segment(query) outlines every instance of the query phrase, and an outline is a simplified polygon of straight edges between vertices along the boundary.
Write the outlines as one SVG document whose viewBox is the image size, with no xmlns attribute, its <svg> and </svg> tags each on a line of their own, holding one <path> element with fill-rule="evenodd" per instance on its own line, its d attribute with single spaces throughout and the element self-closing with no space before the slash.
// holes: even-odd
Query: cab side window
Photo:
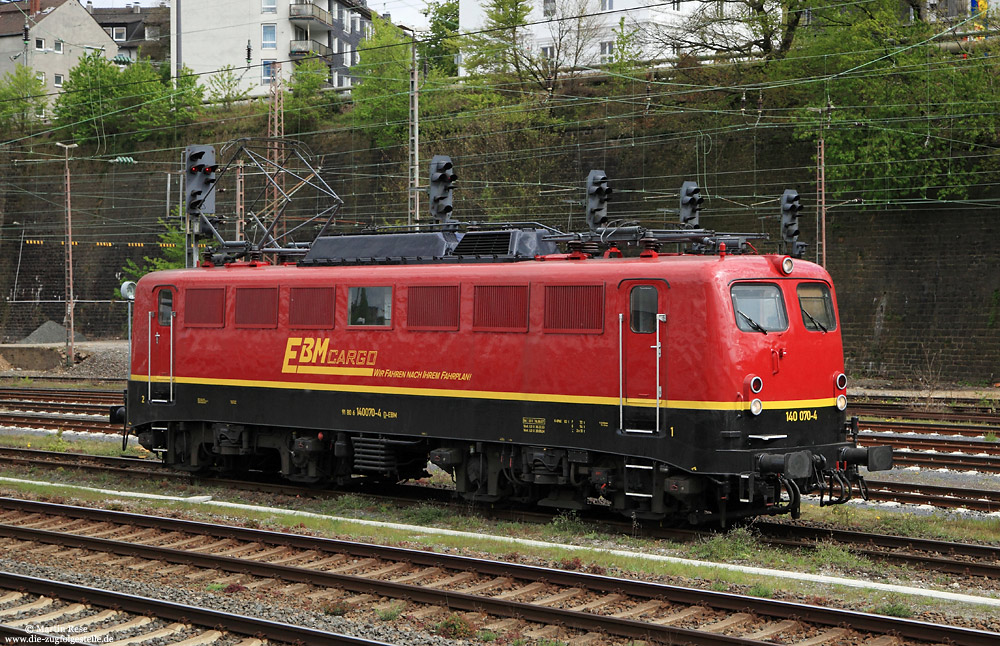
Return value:
<svg viewBox="0 0 1000 646">
<path fill-rule="evenodd" d="M 372 286 L 370 287 L 350 287 L 348 299 L 349 303 L 348 322 L 349 326 L 365 326 L 390 327 L 392 314 L 392 286 Z"/>
<path fill-rule="evenodd" d="M 832 296 L 827 285 L 820 283 L 802 283 L 796 288 L 804 325 L 807 330 L 820 331 L 825 332 L 835 330 L 837 326 L 836 316 L 834 310 Z"/>
<path fill-rule="evenodd" d="M 158 321 L 161 326 L 170 326 L 172 323 L 172 292 L 168 289 L 163 289 L 159 292 L 158 301 Z"/>
<path fill-rule="evenodd" d="M 656 329 L 657 299 L 657 289 L 652 286 L 635 286 L 630 292 L 630 324 L 632 332 L 641 333 L 654 333 Z"/>
<path fill-rule="evenodd" d="M 739 283 L 732 286 L 731 293 L 736 322 L 740 330 L 748 332 L 761 332 L 782 331 L 788 329 L 788 320 L 785 306 L 780 289 L 777 285 L 760 283 Z"/>
</svg>

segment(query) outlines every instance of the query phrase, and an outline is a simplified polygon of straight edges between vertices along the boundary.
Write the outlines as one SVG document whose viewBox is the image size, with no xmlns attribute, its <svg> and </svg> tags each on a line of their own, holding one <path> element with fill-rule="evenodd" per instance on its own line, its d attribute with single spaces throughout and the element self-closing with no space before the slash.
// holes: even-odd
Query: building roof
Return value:
<svg viewBox="0 0 1000 646">
<path fill-rule="evenodd" d="M 140 13 L 136 12 L 131 9 L 119 8 L 94 8 L 91 12 L 95 20 L 100 24 L 115 24 L 119 25 L 143 22 L 153 8 L 151 7 Z"/>
<path fill-rule="evenodd" d="M 35 5 L 35 12 L 28 24 L 35 24 L 41 21 L 55 9 L 70 0 L 27 0 L 20 2 L 12 2 L 0 4 L 0 37 L 14 35 L 22 35 L 25 19 L 32 11 L 32 5 Z"/>
</svg>

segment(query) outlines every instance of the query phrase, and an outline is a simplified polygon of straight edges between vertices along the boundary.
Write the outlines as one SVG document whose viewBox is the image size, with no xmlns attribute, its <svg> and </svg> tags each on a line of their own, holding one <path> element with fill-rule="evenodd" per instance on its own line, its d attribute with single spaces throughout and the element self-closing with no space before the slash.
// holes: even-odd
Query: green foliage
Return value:
<svg viewBox="0 0 1000 646">
<path fill-rule="evenodd" d="M 377 617 L 383 621 L 393 621 L 399 618 L 405 608 L 405 602 L 399 601 L 375 610 Z"/>
<path fill-rule="evenodd" d="M 760 545 L 756 537 L 747 529 L 743 527 L 738 527 L 725 534 L 717 534 L 712 536 L 693 548 L 692 553 L 697 558 L 728 563 L 742 561 L 753 560 L 760 551 Z"/>
<path fill-rule="evenodd" d="M 533 6 L 531 0 L 487 0 L 483 3 L 484 21 L 481 31 L 464 37 L 462 44 L 464 62 L 470 73 L 487 76 L 504 76 L 512 78 L 522 85 L 533 79 L 544 84 L 545 76 L 540 74 L 537 59 L 532 55 L 531 32 L 527 25 L 529 14 Z"/>
<path fill-rule="evenodd" d="M 44 82 L 38 78 L 32 69 L 23 65 L 15 65 L 13 72 L 6 72 L 0 84 L 0 128 L 4 134 L 25 133 L 29 124 L 33 121 L 38 110 L 44 106 L 46 102 Z"/>
<path fill-rule="evenodd" d="M 475 629 L 471 622 L 463 616 L 456 613 L 452 613 L 436 625 L 434 630 L 437 634 L 449 639 L 462 639 L 470 637 L 475 633 Z"/>
<path fill-rule="evenodd" d="M 629 29 L 626 25 L 625 17 L 621 17 L 617 28 L 613 31 L 615 38 L 611 59 L 606 69 L 611 77 L 610 83 L 613 95 L 634 94 L 635 77 L 640 68 L 641 52 L 638 41 L 639 29 Z"/>
<path fill-rule="evenodd" d="M 443 75 L 449 77 L 458 76 L 458 67 L 454 57 L 458 51 L 459 7 L 459 0 L 442 0 L 438 2 L 427 0 L 425 9 L 420 12 L 429 19 L 429 33 L 422 38 L 418 46 L 418 51 L 420 58 Z"/>
<path fill-rule="evenodd" d="M 411 55 L 411 47 L 400 29 L 373 14 L 372 37 L 359 45 L 359 63 L 350 70 L 358 79 L 358 84 L 351 90 L 354 102 L 353 115 L 358 126 L 368 128 L 368 134 L 376 146 L 386 148 L 400 145 L 406 142 L 408 128 L 409 86 Z"/>
<path fill-rule="evenodd" d="M 773 598 L 775 593 L 773 589 L 766 585 L 758 583 L 751 586 L 747 592 L 750 596 L 762 598 Z"/>
<path fill-rule="evenodd" d="M 169 126 L 175 127 L 193 122 L 199 112 L 204 90 L 197 84 L 197 79 L 188 68 L 182 68 L 176 81 L 176 89 L 163 79 L 148 59 L 135 62 L 123 71 L 96 51 L 80 59 L 69 72 L 63 86 L 64 92 L 59 95 L 54 106 L 55 121 L 80 142 L 99 141 L 123 148 L 145 140 L 165 138 L 170 131 Z"/>
<path fill-rule="evenodd" d="M 289 85 L 290 93 L 285 102 L 285 116 L 294 122 L 294 131 L 300 132 L 313 126 L 319 118 L 324 100 L 322 90 L 327 84 L 330 74 L 329 66 L 319 57 L 303 60 L 295 65 L 290 78 Z"/>
<path fill-rule="evenodd" d="M 872 613 L 902 618 L 908 618 L 914 615 L 914 610 L 901 599 L 894 596 L 890 596 L 882 603 L 872 608 Z"/>
<path fill-rule="evenodd" d="M 164 227 L 164 231 L 158 235 L 160 245 L 161 256 L 157 257 L 144 256 L 141 265 L 130 258 L 126 260 L 126 264 L 122 269 L 122 274 L 130 280 L 137 281 L 146 274 L 156 271 L 181 268 L 185 267 L 185 235 L 179 217 L 181 207 L 175 207 L 173 213 L 177 215 L 176 224 L 161 220 L 160 224 Z M 115 296 L 120 298 L 121 294 L 116 287 Z"/>
<path fill-rule="evenodd" d="M 903 22 L 899 19 L 899 5 L 891 0 L 876 0 L 860 8 L 842 10 L 839 21 L 801 35 L 785 63 L 772 69 L 776 76 L 825 78 L 823 83 L 798 84 L 798 92 L 788 97 L 807 106 L 797 114 L 796 133 L 802 139 L 813 141 L 821 135 L 825 141 L 828 202 L 861 197 L 866 204 L 891 203 L 919 199 L 965 198 L 969 189 L 997 165 L 991 154 L 995 139 L 995 119 L 990 115 L 1000 95 L 1000 88 L 994 83 L 992 68 L 983 57 L 992 55 L 988 48 L 978 48 L 967 58 L 959 57 L 929 42 L 939 27 L 921 21 Z"/>
<path fill-rule="evenodd" d="M 225 110 L 230 110 L 234 103 L 244 101 L 249 97 L 249 89 L 240 89 L 241 78 L 236 75 L 234 66 L 227 65 L 218 72 L 212 75 L 209 80 L 209 91 L 208 98 L 211 103 L 220 105 Z"/>
</svg>

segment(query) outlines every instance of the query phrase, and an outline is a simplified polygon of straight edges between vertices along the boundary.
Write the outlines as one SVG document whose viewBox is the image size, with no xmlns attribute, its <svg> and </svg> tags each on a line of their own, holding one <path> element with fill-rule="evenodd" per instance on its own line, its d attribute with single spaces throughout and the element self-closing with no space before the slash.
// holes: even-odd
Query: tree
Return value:
<svg viewBox="0 0 1000 646">
<path fill-rule="evenodd" d="M 148 59 L 135 62 L 123 71 L 97 51 L 82 58 L 70 71 L 54 107 L 56 122 L 71 133 L 79 141 L 117 142 L 120 147 L 126 147 L 136 142 L 165 136 L 168 126 L 176 127 L 194 122 L 201 105 L 203 90 L 189 68 L 182 67 L 177 79 L 175 88 L 159 74 Z"/>
<path fill-rule="evenodd" d="M 429 19 L 429 31 L 421 40 L 418 47 L 418 52 L 421 59 L 440 72 L 444 76 L 453 77 L 458 75 L 458 66 L 455 60 L 455 56 L 458 52 L 459 0 L 442 0 L 438 2 L 428 0 L 426 8 L 420 12 Z"/>
<path fill-rule="evenodd" d="M 545 64 L 540 65 L 537 56 L 533 54 L 530 30 L 527 25 L 527 19 L 532 7 L 531 0 L 487 0 L 483 5 L 485 20 L 481 30 L 465 37 L 462 45 L 464 64 L 472 74 L 513 76 L 521 86 L 533 81 L 544 89 L 548 86 Z"/>
<path fill-rule="evenodd" d="M 862 197 L 865 203 L 892 203 L 906 200 L 962 197 L 988 173 L 995 172 L 994 154 L 997 127 L 992 113 L 1000 95 L 989 50 L 976 48 L 967 58 L 953 55 L 929 40 L 940 28 L 920 21 L 902 22 L 895 1 L 877 0 L 852 11 L 845 10 L 838 23 L 827 24 L 799 43 L 782 64 L 774 66 L 772 79 L 795 84 L 796 93 L 789 101 L 800 101 L 795 130 L 799 138 L 811 141 L 822 135 L 825 145 L 826 179 L 831 201 Z M 809 78 L 822 78 L 822 84 L 811 82 Z"/>
<path fill-rule="evenodd" d="M 352 90 L 354 119 L 358 125 L 369 128 L 369 133 L 375 145 L 385 148 L 401 145 L 406 141 L 408 124 L 409 84 L 411 57 L 411 44 L 399 28 L 373 14 L 372 37 L 359 45 L 359 61 L 351 70 L 360 82 Z"/>
<path fill-rule="evenodd" d="M 249 95 L 249 89 L 241 89 L 241 78 L 235 74 L 235 68 L 231 65 L 227 65 L 209 78 L 209 101 L 214 104 L 220 105 L 227 111 L 231 109 L 234 103 L 246 100 Z"/>
<path fill-rule="evenodd" d="M 667 51 L 726 55 L 736 58 L 751 58 L 767 60 L 782 59 L 791 49 L 803 18 L 807 13 L 815 20 L 840 21 L 844 5 L 817 0 L 698 0 L 698 4 L 690 15 L 679 22 L 660 26 L 652 37 Z"/>
<path fill-rule="evenodd" d="M 79 142 L 102 140 L 116 134 L 120 121 L 114 114 L 121 89 L 119 85 L 120 75 L 119 69 L 99 52 L 94 51 L 80 59 L 77 65 L 70 70 L 64 82 L 63 91 L 58 97 L 54 105 L 54 112 L 57 123 L 68 131 Z"/>
<path fill-rule="evenodd" d="M 180 206 L 175 206 L 171 214 L 177 224 L 168 223 L 161 219 L 159 223 L 165 229 L 158 235 L 160 253 L 159 257 L 143 256 L 141 265 L 130 258 L 126 259 L 126 263 L 122 270 L 122 275 L 133 281 L 137 281 L 143 276 L 152 272 L 185 267 L 186 240 L 180 216 L 181 212 Z M 117 297 L 122 296 L 116 287 L 115 293 Z"/>
<path fill-rule="evenodd" d="M 629 89 L 634 86 L 634 78 L 640 66 L 641 53 L 638 44 L 638 29 L 628 27 L 624 16 L 621 16 L 617 30 L 613 31 L 615 38 L 613 48 L 607 70 L 611 76 L 610 84 L 615 95 L 630 94 Z"/>
<path fill-rule="evenodd" d="M 46 102 L 44 83 L 31 68 L 21 65 L 17 65 L 13 72 L 6 73 L 0 83 L 0 127 L 5 133 L 16 132 L 24 133 L 38 111 L 45 106 Z"/>
<path fill-rule="evenodd" d="M 285 103 L 285 111 L 295 122 L 295 131 L 301 132 L 305 129 L 311 127 L 319 117 L 324 100 L 322 90 L 329 83 L 330 69 L 327 63 L 317 57 L 304 60 L 295 64 L 289 82 L 289 89 L 290 95 Z"/>
</svg>

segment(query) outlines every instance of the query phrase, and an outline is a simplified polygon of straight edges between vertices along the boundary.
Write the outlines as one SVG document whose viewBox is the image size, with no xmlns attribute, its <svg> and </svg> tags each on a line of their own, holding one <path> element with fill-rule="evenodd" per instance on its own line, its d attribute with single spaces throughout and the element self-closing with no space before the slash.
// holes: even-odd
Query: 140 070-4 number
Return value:
<svg viewBox="0 0 1000 646">
<path fill-rule="evenodd" d="M 810 421 L 814 421 L 818 419 L 818 415 L 816 410 L 802 409 L 804 410 L 798 410 L 786 411 L 786 422 Z"/>
</svg>

